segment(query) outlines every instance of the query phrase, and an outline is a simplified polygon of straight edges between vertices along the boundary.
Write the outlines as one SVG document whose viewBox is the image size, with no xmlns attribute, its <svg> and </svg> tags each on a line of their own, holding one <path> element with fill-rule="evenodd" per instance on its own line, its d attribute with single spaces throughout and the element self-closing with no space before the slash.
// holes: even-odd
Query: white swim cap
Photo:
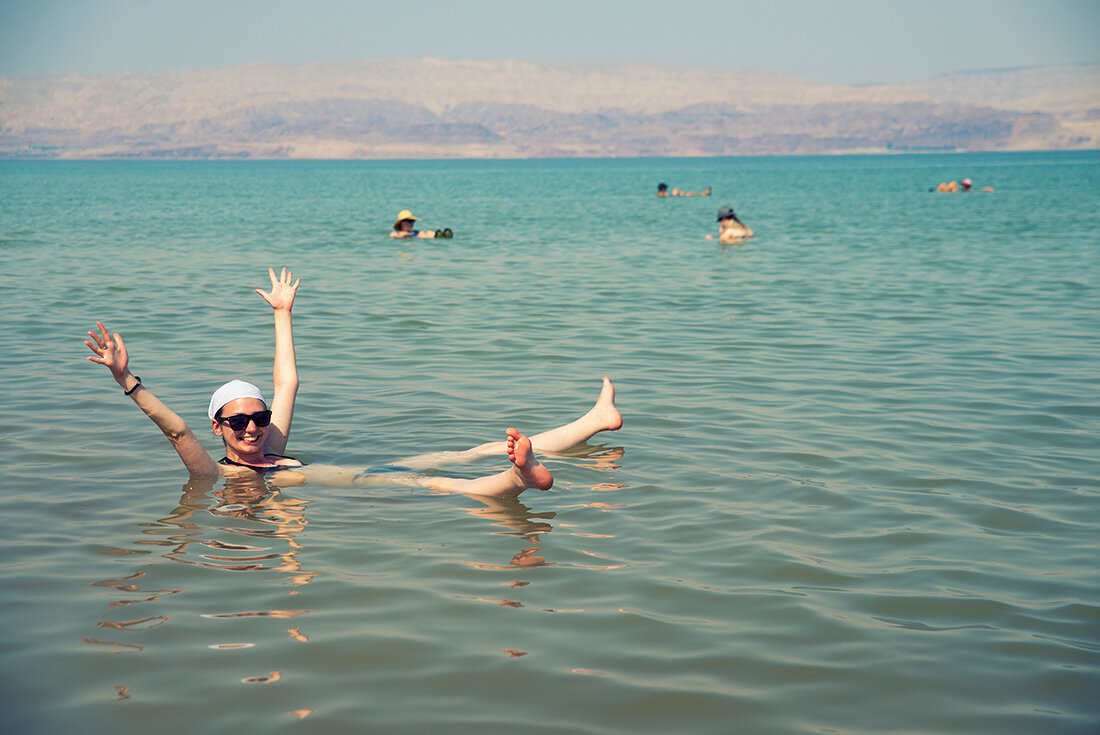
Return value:
<svg viewBox="0 0 1100 735">
<path fill-rule="evenodd" d="M 228 403 L 239 398 L 256 398 L 267 403 L 260 389 L 253 384 L 239 380 L 233 380 L 226 383 L 214 392 L 209 405 L 208 416 L 212 421 L 220 409 Z"/>
</svg>

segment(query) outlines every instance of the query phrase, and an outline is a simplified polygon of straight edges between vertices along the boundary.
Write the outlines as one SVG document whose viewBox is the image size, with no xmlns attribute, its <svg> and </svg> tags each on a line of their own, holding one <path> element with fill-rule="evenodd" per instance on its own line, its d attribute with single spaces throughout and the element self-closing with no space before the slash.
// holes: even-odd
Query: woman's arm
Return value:
<svg viewBox="0 0 1100 735">
<path fill-rule="evenodd" d="M 197 476 L 221 475 L 221 467 L 204 448 L 184 421 L 166 406 L 131 373 L 128 367 L 128 354 L 121 336 L 116 333 L 112 336 L 101 322 L 96 322 L 99 333 L 89 331 L 88 335 L 93 339 L 84 342 L 95 354 L 87 360 L 108 366 L 115 380 L 138 406 L 157 426 L 172 444 L 190 473 Z"/>
<path fill-rule="evenodd" d="M 270 267 L 271 292 L 254 289 L 273 309 L 275 332 L 275 349 L 273 373 L 274 391 L 271 404 L 272 418 L 265 445 L 265 453 L 282 454 L 285 450 L 290 432 L 296 395 L 299 386 L 292 330 L 291 310 L 300 279 L 292 283 L 293 274 L 284 267 L 278 279 Z"/>
</svg>

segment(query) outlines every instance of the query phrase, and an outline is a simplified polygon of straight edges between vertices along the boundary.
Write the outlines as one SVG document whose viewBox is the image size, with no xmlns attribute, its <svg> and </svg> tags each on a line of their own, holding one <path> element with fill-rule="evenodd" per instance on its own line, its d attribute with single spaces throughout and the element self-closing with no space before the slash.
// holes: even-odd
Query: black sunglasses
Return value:
<svg viewBox="0 0 1100 735">
<path fill-rule="evenodd" d="M 250 414 L 237 414 L 226 417 L 222 417 L 218 419 L 219 423 L 227 424 L 234 431 L 240 431 L 245 429 L 248 425 L 250 421 L 255 423 L 257 427 L 265 427 L 269 425 L 271 421 L 272 414 L 270 410 L 264 410 Z"/>
</svg>

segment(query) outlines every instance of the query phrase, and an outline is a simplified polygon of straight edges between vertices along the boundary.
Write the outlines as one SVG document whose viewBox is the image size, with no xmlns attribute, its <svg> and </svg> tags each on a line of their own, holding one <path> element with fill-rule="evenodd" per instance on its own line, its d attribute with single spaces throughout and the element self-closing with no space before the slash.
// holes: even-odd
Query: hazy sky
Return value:
<svg viewBox="0 0 1100 735">
<path fill-rule="evenodd" d="M 720 69 L 763 68 L 836 84 L 917 79 L 949 71 L 1099 61 L 1100 57 L 1100 0 L 663 0 L 400 0 L 0 0 L 0 75 L 55 74 L 101 74 L 211 68 L 255 62 L 294 64 L 379 58 L 432 56 L 448 59 L 522 59 L 536 61 L 645 61 Z"/>
</svg>

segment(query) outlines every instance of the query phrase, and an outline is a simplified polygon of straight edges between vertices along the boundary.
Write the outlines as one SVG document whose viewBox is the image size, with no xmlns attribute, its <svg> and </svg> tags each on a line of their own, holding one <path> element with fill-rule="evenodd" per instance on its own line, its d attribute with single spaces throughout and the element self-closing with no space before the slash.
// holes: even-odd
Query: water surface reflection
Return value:
<svg viewBox="0 0 1100 735">
<path fill-rule="evenodd" d="M 116 555 L 138 555 L 143 562 L 132 574 L 93 582 L 93 586 L 111 588 L 124 595 L 107 606 L 112 609 L 159 602 L 165 597 L 186 592 L 182 587 L 156 589 L 143 587 L 142 581 L 152 570 L 148 553 L 176 563 L 205 567 L 225 572 L 279 572 L 275 577 L 264 577 L 262 581 L 290 584 L 288 595 L 298 594 L 298 587 L 313 582 L 318 572 L 304 569 L 299 557 L 303 548 L 300 537 L 308 524 L 305 513 L 310 501 L 288 496 L 261 478 L 231 477 L 224 480 L 212 478 L 192 478 L 183 488 L 179 504 L 163 518 L 141 524 L 140 536 L 133 542 L 136 547 L 159 547 L 159 553 L 150 550 L 110 549 L 105 552 Z M 149 615 L 126 620 L 101 620 L 96 626 L 109 630 L 133 632 L 150 630 L 171 620 L 171 615 Z M 200 614 L 207 619 L 266 617 L 286 619 L 305 614 L 308 610 L 271 609 L 228 613 L 222 611 Z M 132 643 L 85 638 L 85 643 L 126 651 L 140 652 L 147 649 Z M 296 640 L 309 641 L 299 628 L 287 630 Z"/>
<path fill-rule="evenodd" d="M 289 489 L 263 477 L 196 478 L 183 485 L 178 502 L 148 520 L 122 526 L 114 546 L 97 548 L 110 558 L 115 574 L 90 584 L 107 592 L 106 617 L 92 611 L 96 634 L 82 639 L 88 650 L 106 653 L 143 653 L 142 657 L 109 657 L 111 677 L 104 681 L 102 664 L 87 680 L 97 688 L 114 685 L 103 701 L 147 703 L 188 685 L 188 676 L 197 669 L 209 670 L 220 686 L 244 684 L 252 691 L 278 691 L 279 709 L 269 715 L 303 717 L 312 714 L 320 693 L 310 682 L 326 679 L 343 668 L 345 656 L 399 657 L 394 664 L 415 669 L 450 649 L 427 634 L 443 619 L 463 619 L 471 626 L 469 646 L 513 659 L 545 653 L 527 639 L 524 614 L 586 612 L 574 604 L 560 604 L 559 579 L 539 573 L 546 568 L 613 569 L 619 566 L 595 553 L 567 544 L 547 545 L 549 533 L 597 543 L 612 536 L 577 522 L 560 523 L 560 513 L 611 512 L 618 504 L 588 501 L 594 491 L 605 493 L 620 489 L 614 478 L 623 449 L 585 446 L 546 459 L 570 469 L 555 502 L 524 503 L 515 498 L 443 495 L 390 482 L 381 474 L 370 490 L 349 483 L 338 489 L 314 484 Z M 494 619 L 494 607 L 508 609 L 509 623 Z M 528 501 L 550 500 L 536 493 Z"/>
</svg>

